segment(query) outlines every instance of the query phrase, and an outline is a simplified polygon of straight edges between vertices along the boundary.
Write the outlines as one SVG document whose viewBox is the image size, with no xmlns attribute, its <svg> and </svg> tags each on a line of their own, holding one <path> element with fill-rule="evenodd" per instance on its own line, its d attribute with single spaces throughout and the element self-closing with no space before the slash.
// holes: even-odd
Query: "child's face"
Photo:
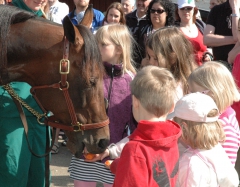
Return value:
<svg viewBox="0 0 240 187">
<path fill-rule="evenodd" d="M 147 57 L 148 58 L 146 58 L 148 62 L 147 61 L 147 65 L 152 65 L 161 67 L 166 68 L 166 64 L 165 64 L 158 62 L 158 59 L 153 50 L 152 50 L 148 47 L 146 47 Z"/>
<path fill-rule="evenodd" d="M 121 51 L 118 46 L 117 46 L 110 41 L 111 40 L 106 40 L 105 43 L 101 42 L 98 43 L 99 49 L 102 57 L 102 61 L 105 62 L 112 63 L 110 64 L 115 64 L 120 63 L 119 61 L 121 53 Z"/>
</svg>

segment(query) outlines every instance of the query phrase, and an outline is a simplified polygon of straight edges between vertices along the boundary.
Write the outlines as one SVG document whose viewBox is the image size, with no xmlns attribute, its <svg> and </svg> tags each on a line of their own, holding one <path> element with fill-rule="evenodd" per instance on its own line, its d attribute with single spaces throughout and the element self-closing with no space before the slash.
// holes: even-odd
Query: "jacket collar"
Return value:
<svg viewBox="0 0 240 187">
<path fill-rule="evenodd" d="M 123 66 L 122 62 L 121 64 L 117 64 L 113 65 L 107 62 L 105 62 L 103 63 L 106 71 L 107 75 L 112 76 L 118 76 L 122 75 Z"/>
</svg>

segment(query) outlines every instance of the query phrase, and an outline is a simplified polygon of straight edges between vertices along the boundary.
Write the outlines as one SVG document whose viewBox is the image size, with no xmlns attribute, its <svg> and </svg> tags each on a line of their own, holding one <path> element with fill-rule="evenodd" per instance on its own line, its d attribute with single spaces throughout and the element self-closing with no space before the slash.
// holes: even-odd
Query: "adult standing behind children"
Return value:
<svg viewBox="0 0 240 187">
<path fill-rule="evenodd" d="M 123 7 L 123 10 L 124 14 L 128 14 L 134 11 L 135 5 L 135 0 L 121 0 L 121 3 Z"/>
<path fill-rule="evenodd" d="M 75 5 L 75 9 L 67 15 L 69 16 L 71 20 L 74 25 L 78 25 L 82 20 L 84 16 L 85 10 L 87 9 L 90 0 L 73 0 Z M 93 14 L 94 14 L 92 23 L 91 28 L 91 30 L 94 34 L 98 28 L 102 26 L 103 21 L 104 17 L 103 13 L 98 10 L 97 10 L 93 8 Z"/>
<path fill-rule="evenodd" d="M 214 60 L 218 60 L 227 61 L 228 57 L 228 54 L 234 46 L 238 40 L 237 35 L 238 28 L 239 10 L 239 0 L 227 0 L 225 3 L 215 6 L 212 8 L 208 16 L 207 23 L 206 27 L 204 31 L 204 36 L 203 40 L 205 45 L 212 47 L 213 54 L 214 58 Z"/>
<path fill-rule="evenodd" d="M 57 0 L 48 0 L 49 6 L 49 19 L 54 22 L 61 24 L 62 24 L 62 21 L 65 16 L 68 15 L 69 11 L 69 8 L 67 4 L 65 3 L 60 2 Z"/>
<path fill-rule="evenodd" d="M 27 140 L 21 119 L 17 108 L 12 98 L 6 90 L 0 85 L 0 128 L 1 126 L 0 135 L 0 146 L 1 150 L 0 157 L 0 186 L 5 187 L 44 187 L 46 182 L 49 186 L 49 181 L 45 181 L 45 159 L 50 156 L 42 157 L 36 157 L 30 152 L 29 148 L 35 153 L 39 155 L 44 155 L 46 148 L 46 141 L 49 128 L 39 124 L 35 116 L 23 107 L 24 113 L 26 114 L 28 126 L 28 141 Z M 28 103 L 34 110 L 42 114 L 42 111 L 31 94 L 30 93 L 31 88 L 29 84 L 22 82 L 13 82 L 9 84 L 24 102 Z M 43 3 L 45 3 L 45 0 L 13 0 L 12 5 L 29 12 L 29 17 L 33 17 L 33 13 L 38 17 L 42 17 L 43 13 L 41 9 Z M 30 147 L 28 147 L 28 142 L 29 142 Z"/>
<path fill-rule="evenodd" d="M 114 23 L 119 24 L 126 25 L 125 13 L 124 15 L 122 4 L 118 2 L 113 2 L 107 9 L 104 20 L 103 19 L 104 23 L 103 23 L 104 25 L 108 24 L 112 24 Z"/>
<path fill-rule="evenodd" d="M 137 68 L 139 68 L 141 63 L 141 61 L 145 54 L 144 45 L 144 43 L 140 40 L 143 38 L 140 38 L 141 33 L 140 28 L 142 28 L 149 23 L 146 17 L 146 13 L 150 2 L 152 1 L 150 0 L 136 0 L 136 3 L 137 9 L 131 13 L 127 14 L 126 17 L 126 23 L 131 32 L 133 37 L 135 40 L 137 45 L 134 46 L 134 50 L 133 59 L 136 63 Z"/>
<path fill-rule="evenodd" d="M 168 70 L 154 66 L 148 66 L 139 71 L 134 79 L 131 83 L 131 89 L 133 104 L 132 108 L 134 117 L 138 124 L 136 129 L 129 137 L 129 141 L 125 146 L 122 151 L 120 158 L 114 160 L 110 167 L 111 171 L 115 174 L 114 187 L 128 187 L 132 186 L 136 187 L 171 186 L 175 186 L 178 171 L 179 157 L 177 141 L 181 134 L 181 127 L 175 122 L 166 120 L 167 115 L 174 109 L 174 100 L 176 93 L 176 83 L 174 77 Z"/>
<path fill-rule="evenodd" d="M 109 128 L 110 130 L 110 143 L 116 143 L 127 136 L 126 130 L 128 126 L 132 124 L 133 119 L 131 109 L 132 101 L 130 89 L 130 84 L 135 74 L 135 70 L 131 62 L 131 46 L 132 38 L 127 26 L 116 24 L 110 24 L 100 27 L 96 34 L 96 37 L 102 58 L 106 73 L 104 77 L 104 96 L 107 100 L 106 104 L 107 110 L 107 114 L 110 120 Z M 104 163 L 98 162 L 91 162 L 93 163 L 86 162 L 82 159 L 78 159 L 73 156 L 71 162 L 69 169 L 70 173 L 70 178 L 74 179 L 74 187 L 96 187 L 96 182 L 102 182 L 105 187 L 111 187 L 114 180 L 114 175 L 109 170 L 105 168 Z"/>
<path fill-rule="evenodd" d="M 141 35 L 142 37 L 142 33 L 147 35 L 148 36 L 157 30 L 166 26 L 173 26 L 175 22 L 174 12 L 175 10 L 175 6 L 173 2 L 169 0 L 152 0 L 149 5 L 147 10 L 146 17 L 148 21 L 148 23 L 144 28 L 140 28 L 141 30 Z"/>
<path fill-rule="evenodd" d="M 223 126 L 224 131 L 226 136 L 225 141 L 222 145 L 226 152 L 234 167 L 237 157 L 237 153 L 240 146 L 240 133 L 238 121 L 237 120 L 235 111 L 231 107 L 232 104 L 239 101 L 240 97 L 239 93 L 233 78 L 229 70 L 223 65 L 219 63 L 215 62 L 208 62 L 203 65 L 195 70 L 189 77 L 188 81 L 189 85 L 189 93 L 200 92 L 206 94 L 212 97 L 216 104 L 221 114 L 219 118 Z"/>
<path fill-rule="evenodd" d="M 206 186 L 213 187 L 237 187 L 239 183 L 238 176 L 226 153 L 220 144 L 224 139 L 225 135 L 219 120 L 218 122 L 219 111 L 213 99 L 207 95 L 198 92 L 186 95 L 177 102 L 173 113 L 174 119 L 182 128 L 182 141 L 186 143 L 188 147 L 181 156 L 179 166 L 178 178 L 176 187 L 208 187 Z"/>
<path fill-rule="evenodd" d="M 203 62 L 210 61 L 211 61 L 212 55 L 207 51 L 207 47 L 203 44 L 203 32 L 205 24 L 200 20 L 197 21 L 202 23 L 202 26 L 200 30 L 198 26 L 197 28 L 197 22 L 196 15 L 198 11 L 198 10 L 195 5 L 195 1 L 193 0 L 178 0 L 178 9 L 176 9 L 176 20 L 179 21 L 179 27 L 187 39 L 191 42 L 194 49 L 196 63 L 200 66 Z"/>
</svg>

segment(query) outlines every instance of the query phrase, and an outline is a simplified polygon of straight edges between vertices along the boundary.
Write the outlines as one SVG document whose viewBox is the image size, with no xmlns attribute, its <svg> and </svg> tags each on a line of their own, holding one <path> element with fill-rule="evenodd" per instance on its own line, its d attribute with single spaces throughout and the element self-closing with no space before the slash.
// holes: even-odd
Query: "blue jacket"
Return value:
<svg viewBox="0 0 240 187">
<path fill-rule="evenodd" d="M 92 32 L 94 32 L 96 30 L 101 26 L 102 26 L 102 24 L 104 17 L 103 13 L 98 10 L 94 9 L 93 10 L 94 15 L 91 28 Z M 75 9 L 67 15 L 69 16 L 69 17 L 74 25 L 78 25 L 78 21 L 76 17 L 75 10 Z"/>
</svg>

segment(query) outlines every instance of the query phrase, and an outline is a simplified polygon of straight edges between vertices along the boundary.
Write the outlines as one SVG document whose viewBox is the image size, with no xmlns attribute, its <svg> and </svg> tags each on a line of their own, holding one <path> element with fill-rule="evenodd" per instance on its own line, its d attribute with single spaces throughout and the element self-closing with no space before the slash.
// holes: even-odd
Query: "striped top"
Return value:
<svg viewBox="0 0 240 187">
<path fill-rule="evenodd" d="M 225 112 L 220 115 L 219 119 L 223 124 L 223 129 L 225 133 L 226 137 L 225 141 L 222 145 L 222 146 L 225 150 L 233 165 L 235 165 L 236 160 L 237 158 L 237 154 L 240 144 L 240 134 L 238 122 L 236 118 L 236 114 L 234 110 L 230 107 L 228 107 L 225 111 Z"/>
<path fill-rule="evenodd" d="M 114 179 L 115 175 L 111 173 L 111 171 L 110 170 L 106 168 L 104 164 L 100 162 L 96 162 L 90 163 L 92 162 L 86 162 L 82 159 L 79 159 L 74 156 L 72 156 L 71 162 L 69 168 L 70 178 L 74 180 L 76 180 L 88 182 L 98 182 L 110 184 L 113 184 Z"/>
</svg>

